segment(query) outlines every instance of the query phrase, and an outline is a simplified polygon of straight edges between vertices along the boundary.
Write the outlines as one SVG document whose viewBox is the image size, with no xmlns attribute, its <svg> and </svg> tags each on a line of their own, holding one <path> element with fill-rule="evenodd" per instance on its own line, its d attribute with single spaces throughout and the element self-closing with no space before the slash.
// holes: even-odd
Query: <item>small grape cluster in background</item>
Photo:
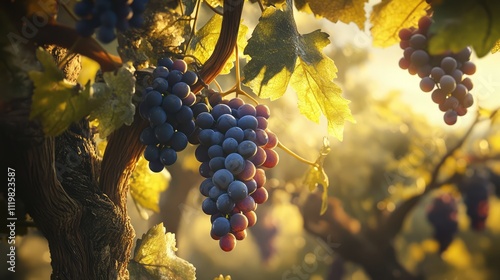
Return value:
<svg viewBox="0 0 500 280">
<path fill-rule="evenodd" d="M 445 251 L 451 243 L 458 230 L 458 211 L 457 200 L 452 195 L 445 193 L 438 196 L 433 200 L 427 210 L 427 220 L 430 222 L 434 229 L 434 237 L 439 244 L 439 252 L 441 253 Z"/>
<path fill-rule="evenodd" d="M 96 38 L 103 43 L 109 43 L 116 38 L 115 28 L 121 31 L 127 31 L 130 27 L 135 28 L 141 27 L 144 21 L 142 14 L 144 11 L 149 0 L 83 0 L 76 3 L 74 9 L 75 14 L 81 18 L 76 25 L 77 32 L 82 36 L 87 37 L 93 35 L 97 28 Z"/>
<path fill-rule="evenodd" d="M 439 109 L 444 112 L 444 122 L 449 125 L 455 124 L 458 116 L 462 116 L 467 113 L 467 109 L 473 105 L 473 97 L 470 93 L 473 87 L 473 84 L 469 77 L 463 78 L 464 74 L 471 75 L 475 73 L 476 69 L 475 64 L 470 61 L 471 48 L 467 47 L 457 53 L 448 52 L 440 55 L 431 55 L 427 52 L 428 38 L 428 30 L 432 22 L 431 17 L 425 16 L 418 21 L 418 28 L 405 28 L 399 31 L 399 36 L 401 40 L 400 46 L 404 51 L 404 55 L 399 62 L 400 68 L 407 70 L 412 75 L 418 74 L 421 79 L 420 86 L 421 90 L 425 92 L 432 92 L 432 100 L 439 105 Z"/>
<path fill-rule="evenodd" d="M 241 98 L 235 98 L 228 101 L 218 97 L 218 93 L 210 92 L 209 99 L 214 106 L 210 112 L 202 112 L 196 118 L 196 124 L 200 129 L 198 136 L 200 145 L 196 149 L 196 159 L 201 162 L 199 173 L 206 178 L 200 185 L 200 193 L 206 197 L 202 204 L 202 209 L 207 215 L 211 215 L 212 228 L 211 233 L 212 238 L 219 241 L 220 248 L 225 251 L 230 251 L 235 247 L 236 241 L 244 239 L 247 235 L 246 228 L 254 225 L 257 217 L 255 213 L 258 204 L 264 203 L 268 198 L 268 193 L 264 186 L 266 179 L 264 168 L 273 168 L 279 162 L 278 154 L 273 150 L 278 144 L 277 136 L 267 128 L 267 121 L 270 115 L 269 108 L 264 105 L 256 105 L 246 104 Z"/>
<path fill-rule="evenodd" d="M 183 60 L 177 60 L 173 61 L 169 58 L 159 60 L 158 66 L 153 71 L 153 81 L 151 86 L 146 88 L 146 93 L 142 101 L 139 106 L 139 112 L 142 117 L 150 122 L 150 126 L 144 129 L 140 136 L 140 142 L 146 146 L 144 153 L 145 159 L 149 161 L 149 168 L 154 172 L 158 172 L 162 171 L 164 167 L 174 164 L 177 159 L 177 152 L 184 150 L 188 143 L 188 138 L 196 131 L 192 106 L 196 103 L 196 95 L 191 91 L 190 86 L 195 84 L 198 78 L 196 73 L 187 70 L 187 63 Z"/>
</svg>

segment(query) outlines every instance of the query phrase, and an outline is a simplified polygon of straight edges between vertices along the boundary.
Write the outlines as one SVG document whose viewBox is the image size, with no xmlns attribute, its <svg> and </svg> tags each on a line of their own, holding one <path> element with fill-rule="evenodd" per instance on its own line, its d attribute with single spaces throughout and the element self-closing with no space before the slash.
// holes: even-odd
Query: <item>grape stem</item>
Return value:
<svg viewBox="0 0 500 280">
<path fill-rule="evenodd" d="M 259 6 L 261 10 L 262 13 L 265 9 L 265 8 L 261 0 L 259 0 L 257 1 Z"/>
<path fill-rule="evenodd" d="M 235 48 L 235 74 L 236 84 L 229 90 L 221 94 L 222 96 L 226 96 L 227 95 L 234 92 L 237 95 L 241 94 L 251 100 L 255 105 L 259 105 L 259 102 L 242 89 L 241 84 L 242 79 L 241 78 L 239 62 L 239 58 L 238 47 L 236 43 Z"/>
<path fill-rule="evenodd" d="M 319 167 L 319 164 L 315 162 L 310 161 L 300 156 L 287 147 L 280 141 L 278 141 L 278 145 L 277 146 L 296 159 L 301 162 L 312 166 L 315 167 Z"/>
<path fill-rule="evenodd" d="M 199 15 L 200 7 L 202 1 L 200 0 L 197 1 L 196 11 L 193 23 L 193 26 L 191 30 L 191 35 L 190 33 L 189 39 L 186 44 L 186 49 L 185 47 L 184 53 L 186 53 L 192 40 L 194 36 L 196 31 L 196 27 Z"/>
</svg>

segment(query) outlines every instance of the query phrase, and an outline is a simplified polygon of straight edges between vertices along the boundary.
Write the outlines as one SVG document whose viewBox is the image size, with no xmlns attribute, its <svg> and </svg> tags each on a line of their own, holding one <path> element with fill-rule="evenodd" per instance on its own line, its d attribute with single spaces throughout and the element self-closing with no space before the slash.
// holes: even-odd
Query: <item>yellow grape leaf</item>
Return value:
<svg viewBox="0 0 500 280">
<path fill-rule="evenodd" d="M 136 167 L 130 179 L 130 193 L 135 202 L 142 207 L 146 208 L 158 213 L 159 209 L 160 194 L 167 189 L 170 181 L 170 176 L 165 176 L 163 172 L 158 173 L 154 173 L 149 170 L 148 161 L 141 157 L 138 162 Z"/>
<path fill-rule="evenodd" d="M 418 21 L 422 16 L 426 15 L 426 10 L 430 7 L 425 0 L 383 0 L 382 2 L 374 6 L 370 17 L 370 21 L 372 25 L 371 32 L 373 39 L 373 45 L 379 47 L 387 47 L 396 43 L 399 41 L 398 33 L 401 28 L 408 28 L 413 26 L 417 26 Z"/>
<path fill-rule="evenodd" d="M 187 51 L 187 54 L 193 56 L 198 59 L 200 63 L 204 64 L 209 58 L 215 48 L 218 39 L 220 35 L 220 30 L 222 23 L 222 15 L 214 14 L 210 20 L 199 30 L 196 33 L 191 42 Z M 243 24 L 240 24 L 237 42 L 238 50 L 243 50 L 246 45 L 246 34 L 248 31 L 248 27 Z M 234 54 L 226 63 L 220 74 L 228 74 L 234 66 Z"/>
<path fill-rule="evenodd" d="M 267 8 L 263 13 L 248 43 L 244 53 L 250 55 L 251 59 L 244 69 L 245 83 L 262 98 L 278 99 L 283 96 L 289 84 L 294 88 L 299 98 L 298 106 L 302 114 L 313 121 L 318 122 L 322 114 L 326 116 L 328 123 L 328 132 L 342 141 L 344 121 L 354 121 L 348 106 L 349 101 L 341 97 L 341 89 L 333 81 L 336 76 L 337 69 L 333 61 L 322 53 L 322 49 L 329 44 L 328 35 L 318 30 L 308 34 L 302 35 L 298 33 L 293 16 L 291 5 L 289 3 L 284 11 L 271 7 Z"/>
<path fill-rule="evenodd" d="M 134 256 L 128 266 L 130 275 L 130 279 L 141 279 L 158 280 L 162 279 L 177 280 L 187 280 L 196 279 L 195 272 L 195 267 L 190 263 L 176 255 L 175 252 L 177 251 L 176 244 L 175 234 L 169 232 L 165 233 L 165 228 L 161 222 L 160 224 L 154 226 L 145 234 L 143 234 L 142 239 L 138 239 L 134 252 Z"/>
<path fill-rule="evenodd" d="M 34 84 L 34 89 L 32 99 L 32 106 L 30 114 L 30 119 L 38 118 L 41 122 L 45 135 L 50 136 L 57 136 L 66 130 L 71 123 L 79 120 L 90 113 L 91 110 L 99 104 L 99 100 L 91 98 L 90 88 L 90 83 L 87 83 L 83 90 L 80 86 L 71 83 L 64 79 L 64 75 L 57 66 L 52 56 L 47 52 L 42 49 L 38 49 L 36 53 L 37 58 L 43 66 L 44 71 L 31 71 L 27 73 Z"/>
<path fill-rule="evenodd" d="M 105 138 L 115 130 L 123 125 L 131 125 L 134 119 L 135 111 L 135 106 L 132 101 L 132 98 L 135 92 L 135 87 L 134 66 L 125 64 L 115 72 L 105 72 L 103 76 L 105 83 L 93 83 L 94 96 L 104 100 L 99 107 L 92 111 L 90 119 L 98 119 L 98 129 L 100 138 Z"/>
<path fill-rule="evenodd" d="M 327 208 L 328 202 L 328 194 L 329 180 L 328 176 L 324 170 L 324 160 L 331 150 L 329 142 L 327 138 L 325 137 L 323 142 L 323 146 L 320 152 L 320 154 L 315 163 L 315 166 L 310 167 L 307 173 L 305 178 L 304 183 L 309 189 L 309 191 L 314 191 L 318 185 L 323 188 L 322 199 L 322 204 L 320 214 L 324 214 Z"/>
<path fill-rule="evenodd" d="M 368 0 L 332 0 L 328 1 L 320 0 L 304 0 L 299 3 L 295 2 L 297 8 L 302 11 L 309 11 L 319 17 L 323 17 L 333 22 L 341 21 L 345 23 L 353 22 L 363 31 L 366 18 L 364 7 Z"/>
<path fill-rule="evenodd" d="M 499 51 L 500 51 L 500 40 L 498 40 L 495 44 L 491 51 L 491 53 L 495 53 Z"/>
</svg>

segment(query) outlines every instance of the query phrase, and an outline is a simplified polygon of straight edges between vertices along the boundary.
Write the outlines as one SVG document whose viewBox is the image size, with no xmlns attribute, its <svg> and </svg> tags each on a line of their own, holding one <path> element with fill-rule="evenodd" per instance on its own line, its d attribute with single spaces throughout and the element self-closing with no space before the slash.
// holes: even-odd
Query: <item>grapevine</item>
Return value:
<svg viewBox="0 0 500 280">
<path fill-rule="evenodd" d="M 412 75 L 418 74 L 421 79 L 420 84 L 420 89 L 425 92 L 432 92 L 431 98 L 435 103 L 439 105 L 439 109 L 444 112 L 444 122 L 449 125 L 455 124 L 458 116 L 464 116 L 467 112 L 467 108 L 471 107 L 474 101 L 471 92 L 473 85 L 471 79 L 467 77 L 464 78 L 464 74 L 471 75 L 475 73 L 476 68 L 474 63 L 470 61 L 470 56 L 472 52 L 470 47 L 465 48 L 457 53 L 448 52 L 440 55 L 430 55 L 427 50 L 429 37 L 429 28 L 432 23 L 432 18 L 428 16 L 423 16 L 418 23 L 418 28 L 405 28 L 400 30 L 399 37 L 401 39 L 400 46 L 404 51 L 403 57 L 399 61 L 400 68 L 407 70 Z"/>
</svg>

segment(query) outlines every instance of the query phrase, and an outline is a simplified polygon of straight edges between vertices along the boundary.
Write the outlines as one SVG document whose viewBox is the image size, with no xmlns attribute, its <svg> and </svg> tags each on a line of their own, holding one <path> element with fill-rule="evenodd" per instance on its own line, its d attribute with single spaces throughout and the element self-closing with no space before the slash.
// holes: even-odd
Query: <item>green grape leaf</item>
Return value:
<svg viewBox="0 0 500 280">
<path fill-rule="evenodd" d="M 322 204 L 320 212 L 321 215 L 325 213 L 327 208 L 328 202 L 328 194 L 329 180 L 328 176 L 324 170 L 324 161 L 326 157 L 329 153 L 331 149 L 328 139 L 325 137 L 323 142 L 323 146 L 317 159 L 315 163 L 315 166 L 311 166 L 306 174 L 304 181 L 304 185 L 308 187 L 311 192 L 315 190 L 319 186 L 323 187 L 322 200 Z"/>
<path fill-rule="evenodd" d="M 342 140 L 344 121 L 354 121 L 348 106 L 349 101 L 341 97 L 341 89 L 333 81 L 336 76 L 337 69 L 333 61 L 322 53 L 322 49 L 329 44 L 328 35 L 318 30 L 305 35 L 298 34 L 290 4 L 283 12 L 271 6 L 265 10 L 248 43 L 245 53 L 252 57 L 244 69 L 245 83 L 262 98 L 278 99 L 283 96 L 289 83 L 298 94 L 300 112 L 314 122 L 319 122 L 321 114 L 325 115 L 328 121 L 328 132 L 340 140 Z"/>
<path fill-rule="evenodd" d="M 297 9 L 304 11 L 310 11 L 316 16 L 325 18 L 333 22 L 341 21 L 345 23 L 353 22 L 362 30 L 364 30 L 364 25 L 366 20 L 366 16 L 364 6 L 369 0 L 332 0 L 328 1 L 320 0 L 303 0 L 305 1 L 295 2 Z"/>
<path fill-rule="evenodd" d="M 100 104 L 100 106 L 91 113 L 90 118 L 92 120 L 97 119 L 99 124 L 98 129 L 100 138 L 104 138 L 124 124 L 129 125 L 134 121 L 135 106 L 132 102 L 132 98 L 135 91 L 135 81 L 134 72 L 135 70 L 133 66 L 125 64 L 116 73 L 112 72 L 105 72 L 103 76 L 105 83 L 95 83 L 93 86 L 95 98 L 106 100 Z"/>
<path fill-rule="evenodd" d="M 495 47 L 496 43 L 500 38 L 500 2 L 496 0 L 487 0 L 483 1 L 469 0 L 462 0 L 458 1 L 446 0 L 434 7 L 433 22 L 430 28 L 430 33 L 433 34 L 429 42 L 429 52 L 432 54 L 438 54 L 447 51 L 457 52 L 468 46 L 472 46 L 478 57 L 482 57 L 486 55 Z"/>
<path fill-rule="evenodd" d="M 165 233 L 165 228 L 161 222 L 160 224 L 154 226 L 145 234 L 143 234 L 142 239 L 138 239 L 134 253 L 134 257 L 129 263 L 128 268 L 131 279 L 138 279 L 161 280 L 165 279 L 174 280 L 187 280 L 196 279 L 194 266 L 185 260 L 176 256 L 175 252 L 177 251 L 176 244 L 175 234 L 169 232 Z"/>
<path fill-rule="evenodd" d="M 167 189 L 170 181 L 170 176 L 165 176 L 163 172 L 159 173 L 154 173 L 148 169 L 148 161 L 141 157 L 138 162 L 136 167 L 130 178 L 130 193 L 135 202 L 142 207 L 146 208 L 158 213 L 159 211 L 159 206 L 160 194 Z"/>
<path fill-rule="evenodd" d="M 38 118 L 41 122 L 45 135 L 50 136 L 57 136 L 66 130 L 71 123 L 79 120 L 90 113 L 91 110 L 97 106 L 99 99 L 91 97 L 90 84 L 88 82 L 83 89 L 77 85 L 71 83 L 64 79 L 64 74 L 57 66 L 52 56 L 47 52 L 42 49 L 37 49 L 36 54 L 37 58 L 43 66 L 44 71 L 29 71 L 28 74 L 34 85 L 34 90 L 32 98 L 32 106 L 30 114 L 31 119 Z"/>
<path fill-rule="evenodd" d="M 373 45 L 379 47 L 388 47 L 398 42 L 399 40 L 398 34 L 400 29 L 417 26 L 418 21 L 422 16 L 426 15 L 426 11 L 430 6 L 423 0 L 382 0 L 382 2 L 374 6 L 370 17 L 370 21 L 372 25 L 371 32 L 373 39 Z"/>
<path fill-rule="evenodd" d="M 184 3 L 185 9 L 184 11 L 185 15 L 191 15 L 193 12 L 196 5 L 197 0 L 182 0 L 183 5 Z"/>
<path fill-rule="evenodd" d="M 199 60 L 200 63 L 205 63 L 209 58 L 215 48 L 218 39 L 220 35 L 220 30 L 222 22 L 222 15 L 214 14 L 210 20 L 199 30 L 198 30 L 193 38 L 187 51 L 187 55 L 192 55 Z M 248 31 L 248 27 L 243 24 L 240 24 L 237 42 L 238 49 L 243 50 L 246 46 L 246 35 Z M 234 54 L 226 63 L 220 74 L 229 74 L 234 65 L 235 58 Z"/>
</svg>

